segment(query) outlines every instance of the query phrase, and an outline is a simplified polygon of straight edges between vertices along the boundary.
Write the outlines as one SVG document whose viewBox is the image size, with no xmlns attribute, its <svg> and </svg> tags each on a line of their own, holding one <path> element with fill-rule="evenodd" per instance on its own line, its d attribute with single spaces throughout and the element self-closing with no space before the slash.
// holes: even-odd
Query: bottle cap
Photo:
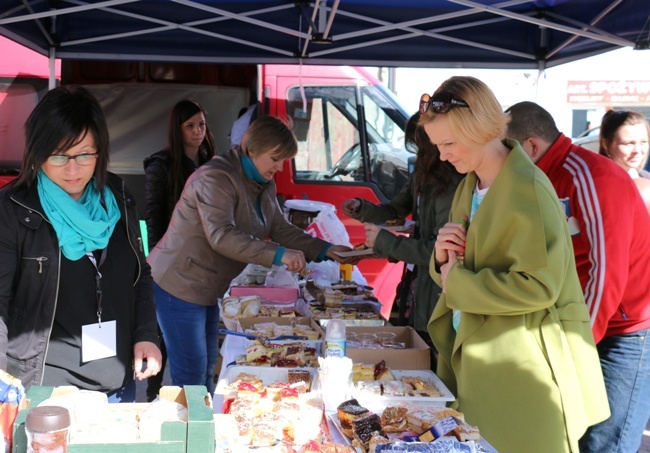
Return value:
<svg viewBox="0 0 650 453">
<path fill-rule="evenodd" d="M 46 432 L 57 431 L 68 428 L 70 425 L 70 416 L 68 411 L 66 408 L 57 406 L 41 406 L 30 409 L 26 417 L 25 426 L 26 429 L 33 432 Z"/>
</svg>

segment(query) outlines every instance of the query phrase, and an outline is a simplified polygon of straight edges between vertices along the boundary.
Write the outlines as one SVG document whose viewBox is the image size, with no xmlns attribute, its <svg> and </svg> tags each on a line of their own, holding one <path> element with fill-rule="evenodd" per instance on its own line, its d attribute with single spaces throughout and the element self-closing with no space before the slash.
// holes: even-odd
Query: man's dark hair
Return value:
<svg viewBox="0 0 650 453">
<path fill-rule="evenodd" d="M 554 142 L 560 134 L 553 118 L 550 113 L 536 103 L 528 101 L 524 101 L 513 105 L 505 111 L 509 113 L 511 118 L 507 128 L 507 136 L 516 140 L 522 142 L 531 137 L 536 137 L 550 143 Z"/>
</svg>

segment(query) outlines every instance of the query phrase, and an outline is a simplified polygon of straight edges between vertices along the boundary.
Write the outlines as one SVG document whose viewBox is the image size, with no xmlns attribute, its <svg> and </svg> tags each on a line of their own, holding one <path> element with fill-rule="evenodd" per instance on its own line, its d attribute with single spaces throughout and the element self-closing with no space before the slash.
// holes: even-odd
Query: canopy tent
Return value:
<svg viewBox="0 0 650 453">
<path fill-rule="evenodd" d="M 627 46 L 647 49 L 650 36 L 650 1 L 644 0 L 316 0 L 118 0 L 92 1 L 70 0 L 0 0 L 0 34 L 44 54 L 63 59 L 78 59 L 223 63 L 272 63 L 343 64 L 375 66 L 522 68 L 542 69 Z"/>
</svg>

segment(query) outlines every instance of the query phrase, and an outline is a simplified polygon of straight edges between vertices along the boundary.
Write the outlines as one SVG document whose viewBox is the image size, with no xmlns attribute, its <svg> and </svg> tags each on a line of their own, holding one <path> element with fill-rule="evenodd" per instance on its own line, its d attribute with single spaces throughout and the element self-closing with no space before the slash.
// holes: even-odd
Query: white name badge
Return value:
<svg viewBox="0 0 650 453">
<path fill-rule="evenodd" d="M 82 362 L 87 362 L 104 358 L 112 357 L 116 355 L 116 321 L 109 321 L 98 324 L 82 325 Z"/>
</svg>

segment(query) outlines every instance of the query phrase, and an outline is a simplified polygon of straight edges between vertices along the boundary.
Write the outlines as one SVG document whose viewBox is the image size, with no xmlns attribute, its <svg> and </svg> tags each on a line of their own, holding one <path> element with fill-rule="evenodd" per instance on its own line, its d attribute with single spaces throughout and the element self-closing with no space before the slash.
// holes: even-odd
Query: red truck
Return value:
<svg viewBox="0 0 650 453">
<path fill-rule="evenodd" d="M 111 135 L 111 171 L 121 175 L 135 194 L 140 207 L 144 206 L 144 189 L 143 158 L 165 147 L 167 118 L 172 106 L 182 98 L 194 98 L 208 110 L 208 122 L 219 150 L 229 149 L 231 128 L 238 115 L 249 106 L 256 106 L 259 112 L 290 118 L 299 142 L 299 154 L 275 177 L 281 202 L 288 199 L 308 199 L 334 204 L 353 244 L 364 243 L 365 237 L 362 224 L 341 214 L 342 200 L 358 197 L 377 202 L 388 201 L 405 183 L 415 156 L 403 147 L 404 128 L 408 115 L 395 98 L 375 77 L 362 68 L 333 66 L 185 64 L 181 63 L 72 61 L 61 62 L 60 84 L 82 84 L 94 93 L 105 111 Z M 32 54 L 32 59 L 43 59 L 28 78 L 37 86 L 30 100 L 20 98 L 20 115 L 16 114 L 16 100 L 7 103 L 8 96 L 0 97 L 0 134 L 11 133 L 11 140 L 0 139 L 0 174 L 9 179 L 19 169 L 22 150 L 22 127 L 26 117 L 47 88 L 48 60 L 22 47 L 8 49 L 1 37 L 1 80 L 8 87 L 21 85 L 24 75 L 18 70 L 24 63 L 12 65 L 17 55 Z M 359 268 L 383 305 L 382 313 L 388 316 L 403 266 L 378 259 L 369 259 L 359 262 Z"/>
</svg>

